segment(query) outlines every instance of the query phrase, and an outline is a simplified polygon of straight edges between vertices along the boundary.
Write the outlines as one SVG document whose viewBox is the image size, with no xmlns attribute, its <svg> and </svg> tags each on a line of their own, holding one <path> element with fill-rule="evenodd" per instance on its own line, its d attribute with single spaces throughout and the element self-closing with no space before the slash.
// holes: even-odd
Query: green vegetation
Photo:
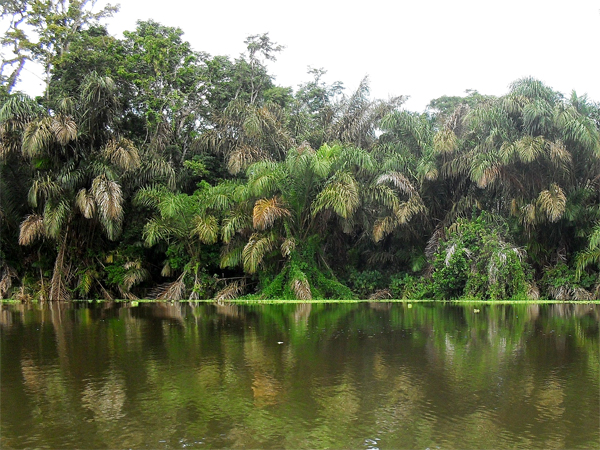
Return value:
<svg viewBox="0 0 600 450">
<path fill-rule="evenodd" d="M 3 5 L 2 18 L 11 23 L 2 43 L 15 54 L 3 61 L 0 73 L 0 298 L 47 300 L 137 298 L 168 299 L 344 299 L 353 298 L 519 299 L 600 300 L 600 104 L 573 93 L 568 97 L 529 77 L 515 81 L 506 95 L 497 98 L 469 90 L 464 97 L 435 98 L 424 113 L 402 110 L 403 96 L 385 101 L 370 98 L 367 78 L 350 94 L 340 82 L 329 85 L 322 81 L 324 69 L 308 69 L 310 80 L 296 89 L 275 84 L 265 65 L 284 49 L 265 34 L 247 37 L 246 51 L 236 59 L 195 51 L 183 38 L 183 31 L 147 20 L 119 39 L 110 36 L 100 22 L 117 11 L 112 7 L 93 12 L 93 2 L 59 2 L 55 0 L 19 0 Z M 34 99 L 14 90 L 24 64 L 41 63 L 46 75 L 46 93 Z"/>
</svg>

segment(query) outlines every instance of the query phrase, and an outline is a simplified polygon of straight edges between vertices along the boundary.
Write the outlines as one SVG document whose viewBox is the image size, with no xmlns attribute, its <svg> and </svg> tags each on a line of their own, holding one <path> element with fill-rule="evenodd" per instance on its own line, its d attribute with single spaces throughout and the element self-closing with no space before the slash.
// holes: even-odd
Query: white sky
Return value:
<svg viewBox="0 0 600 450">
<path fill-rule="evenodd" d="M 153 19 L 162 24 L 181 28 L 194 49 L 216 55 L 236 57 L 245 50 L 244 40 L 248 35 L 268 32 L 272 40 L 287 47 L 269 67 L 277 84 L 297 88 L 298 84 L 308 81 L 307 66 L 327 69 L 326 82 L 342 81 L 350 93 L 364 76 L 369 74 L 372 97 L 386 98 L 392 95 L 410 95 L 410 99 L 405 105 L 406 109 L 422 111 L 430 100 L 445 95 L 463 95 L 466 89 L 476 89 L 483 94 L 503 95 L 511 82 L 525 76 L 533 76 L 567 95 L 574 89 L 579 95 L 587 93 L 591 100 L 600 101 L 600 0 L 505 0 L 494 2 L 487 0 L 395 0 L 377 0 L 354 2 L 335 0 L 304 0 L 293 2 L 278 0 L 204 0 L 196 1 L 174 0 L 120 0 L 121 11 L 106 21 L 110 34 L 120 37 L 123 30 L 133 30 L 137 20 Z M 32 92 L 41 83 L 30 76 L 18 88 Z"/>
</svg>

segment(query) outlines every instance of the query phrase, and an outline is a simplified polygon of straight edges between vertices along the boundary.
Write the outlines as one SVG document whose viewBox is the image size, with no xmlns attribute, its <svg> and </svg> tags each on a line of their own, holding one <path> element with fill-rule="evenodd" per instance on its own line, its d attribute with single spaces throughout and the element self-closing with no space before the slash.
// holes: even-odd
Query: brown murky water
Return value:
<svg viewBox="0 0 600 450">
<path fill-rule="evenodd" d="M 380 303 L 229 305 L 181 303 L 99 304 L 77 303 L 66 305 L 2 305 L 0 318 L 1 382 L 0 448 L 284 448 L 401 449 L 600 448 L 600 360 L 599 335 L 600 305 L 578 304 L 506 305 L 464 305 L 437 303 Z"/>
</svg>

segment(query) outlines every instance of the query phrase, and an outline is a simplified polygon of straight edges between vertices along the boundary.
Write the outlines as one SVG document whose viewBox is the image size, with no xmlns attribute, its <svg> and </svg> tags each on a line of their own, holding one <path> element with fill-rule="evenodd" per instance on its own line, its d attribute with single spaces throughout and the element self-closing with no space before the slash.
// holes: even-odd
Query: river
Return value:
<svg viewBox="0 0 600 450">
<path fill-rule="evenodd" d="M 98 303 L 76 302 L 67 304 L 2 304 L 0 318 L 1 388 L 0 447 L 7 448 L 111 448 L 148 448 L 407 449 L 600 448 L 600 360 L 599 336 L 600 304 L 544 304 L 368 303 L 219 304 L 213 303 Z"/>
</svg>

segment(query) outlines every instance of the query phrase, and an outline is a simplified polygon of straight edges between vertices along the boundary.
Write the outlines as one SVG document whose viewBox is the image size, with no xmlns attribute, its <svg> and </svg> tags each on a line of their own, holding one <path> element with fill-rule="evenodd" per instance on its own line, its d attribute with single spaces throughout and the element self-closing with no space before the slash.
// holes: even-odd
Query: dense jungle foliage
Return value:
<svg viewBox="0 0 600 450">
<path fill-rule="evenodd" d="M 2 41 L 13 57 L 2 61 L 0 96 L 0 225 L 1 251 L 0 297 L 59 301 L 77 298 L 232 299 L 243 295 L 259 298 L 359 298 L 600 299 L 600 104 L 577 94 L 563 95 L 533 77 L 514 81 L 505 95 L 493 98 L 469 90 L 464 97 L 435 98 L 423 113 L 402 109 L 404 98 L 370 99 L 367 78 L 351 93 L 341 83 L 325 84 L 323 69 L 308 69 L 308 81 L 295 89 L 276 85 L 265 64 L 283 50 L 265 34 L 249 36 L 240 57 L 214 56 L 192 49 L 180 30 L 146 20 L 117 40 L 100 22 L 117 10 L 112 6 L 94 14 L 88 1 L 16 0 L 4 3 L 1 18 L 11 24 Z M 20 71 L 31 61 L 44 66 L 47 92 L 35 99 L 15 90 Z"/>
</svg>

